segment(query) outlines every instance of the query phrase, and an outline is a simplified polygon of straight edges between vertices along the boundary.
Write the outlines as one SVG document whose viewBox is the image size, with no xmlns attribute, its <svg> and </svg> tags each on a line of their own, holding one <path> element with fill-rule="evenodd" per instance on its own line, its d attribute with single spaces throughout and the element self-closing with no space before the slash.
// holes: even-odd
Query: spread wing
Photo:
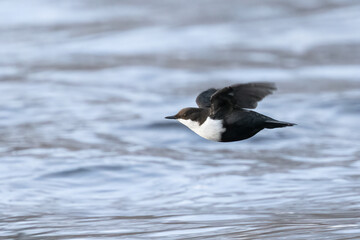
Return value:
<svg viewBox="0 0 360 240">
<path fill-rule="evenodd" d="M 224 112 L 234 108 L 246 108 L 253 109 L 257 107 L 257 103 L 265 97 L 273 92 L 276 88 L 275 83 L 265 82 L 254 82 L 256 83 L 237 84 L 227 87 L 218 90 L 213 88 L 207 90 L 203 92 L 197 97 L 196 102 L 199 107 L 204 108 L 210 108 L 213 115 L 219 112 L 219 111 Z"/>
<path fill-rule="evenodd" d="M 243 108 L 255 109 L 257 107 L 257 103 L 267 96 L 267 95 L 272 94 L 272 92 L 276 90 L 276 87 L 274 83 L 266 82 L 255 82 L 257 83 L 238 84 L 230 86 L 230 91 L 228 94 L 232 95 L 233 92 L 233 99 L 236 107 Z M 220 95 L 221 93 L 222 92 L 217 93 Z"/>
<path fill-rule="evenodd" d="M 197 105 L 201 108 L 210 108 L 211 106 L 211 100 L 210 102 L 211 96 L 218 90 L 214 88 L 207 89 L 209 90 L 204 91 L 197 96 L 196 101 Z"/>
</svg>

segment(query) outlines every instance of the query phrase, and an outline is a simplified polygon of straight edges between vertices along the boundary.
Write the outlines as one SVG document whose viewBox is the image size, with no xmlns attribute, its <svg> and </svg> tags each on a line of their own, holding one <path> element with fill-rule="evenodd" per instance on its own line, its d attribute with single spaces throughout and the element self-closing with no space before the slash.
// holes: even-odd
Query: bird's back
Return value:
<svg viewBox="0 0 360 240">
<path fill-rule="evenodd" d="M 272 119 L 254 111 L 247 110 L 243 109 L 235 109 L 224 118 L 223 121 L 224 126 L 226 129 L 222 136 L 222 141 L 227 142 L 232 141 L 236 141 L 245 139 L 249 138 L 253 136 L 260 131 L 265 128 L 266 121 Z"/>
</svg>

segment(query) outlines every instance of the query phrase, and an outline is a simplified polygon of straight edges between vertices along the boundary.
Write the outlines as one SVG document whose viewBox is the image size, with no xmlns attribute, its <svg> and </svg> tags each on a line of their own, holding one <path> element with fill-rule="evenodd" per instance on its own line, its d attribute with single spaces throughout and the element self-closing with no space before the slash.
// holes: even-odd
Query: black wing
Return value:
<svg viewBox="0 0 360 240">
<path fill-rule="evenodd" d="M 211 106 L 211 100 L 210 102 L 211 96 L 218 90 L 214 88 L 211 88 L 207 90 L 202 92 L 202 93 L 197 96 L 196 101 L 197 105 L 201 108 L 210 108 Z"/>
<path fill-rule="evenodd" d="M 268 82 L 255 82 L 257 83 L 238 84 L 230 86 L 231 91 L 229 93 L 231 96 L 233 92 L 233 97 L 235 104 L 236 107 L 243 108 L 255 109 L 257 107 L 257 103 L 267 96 L 267 95 L 272 94 L 272 92 L 276 90 L 276 87 L 274 83 Z"/>
<path fill-rule="evenodd" d="M 234 108 L 246 108 L 253 109 L 257 107 L 257 103 L 263 99 L 266 96 L 272 93 L 276 88 L 275 83 L 263 82 L 257 82 L 255 83 L 237 84 L 217 90 L 213 88 L 207 90 L 203 92 L 197 97 L 196 101 L 199 107 L 204 108 L 211 108 L 212 115 L 216 115 L 220 112 L 226 112 Z"/>
</svg>

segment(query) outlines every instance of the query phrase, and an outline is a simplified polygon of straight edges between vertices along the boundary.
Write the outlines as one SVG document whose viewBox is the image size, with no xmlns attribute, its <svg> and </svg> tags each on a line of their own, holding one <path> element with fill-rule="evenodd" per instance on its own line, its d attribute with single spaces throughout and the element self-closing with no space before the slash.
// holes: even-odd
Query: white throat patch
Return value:
<svg viewBox="0 0 360 240">
<path fill-rule="evenodd" d="M 186 126 L 203 138 L 214 141 L 220 141 L 222 133 L 226 130 L 223 126 L 222 124 L 222 120 L 215 120 L 208 117 L 204 123 L 200 125 L 197 121 L 193 121 L 189 119 L 187 120 L 182 119 L 178 119 L 178 121 Z"/>
</svg>

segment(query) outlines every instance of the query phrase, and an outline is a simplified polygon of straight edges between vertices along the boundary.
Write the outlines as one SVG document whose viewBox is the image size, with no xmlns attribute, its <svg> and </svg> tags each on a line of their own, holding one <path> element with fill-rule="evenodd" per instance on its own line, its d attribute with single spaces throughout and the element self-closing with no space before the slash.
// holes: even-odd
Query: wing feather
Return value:
<svg viewBox="0 0 360 240">
<path fill-rule="evenodd" d="M 272 94 L 276 89 L 275 84 L 270 82 L 255 82 L 253 83 L 237 84 L 227 87 L 220 89 L 211 88 L 201 93 L 197 96 L 196 101 L 197 105 L 201 108 L 211 108 L 212 103 L 211 99 L 215 100 L 221 98 L 228 97 L 235 106 L 239 108 L 244 108 L 255 109 L 258 102 L 268 95 Z"/>
<path fill-rule="evenodd" d="M 268 95 L 272 93 L 276 88 L 275 84 L 270 82 L 256 82 L 252 83 L 238 84 L 233 85 L 220 89 L 211 88 L 201 93 L 197 96 L 196 101 L 197 105 L 201 108 L 209 108 L 211 113 L 215 118 L 225 114 L 235 108 L 240 108 L 255 109 L 259 101 L 260 101 Z"/>
<path fill-rule="evenodd" d="M 268 95 L 272 94 L 276 89 L 276 87 L 274 83 L 268 82 L 254 82 L 256 83 L 239 84 L 233 85 L 229 87 L 233 90 L 233 96 L 234 102 L 236 107 L 243 108 L 255 109 L 257 107 L 257 103 L 267 96 Z"/>
<path fill-rule="evenodd" d="M 211 96 L 218 90 L 214 88 L 207 89 L 209 90 L 204 91 L 197 96 L 196 101 L 197 105 L 201 108 L 210 108 L 211 106 L 211 100 L 210 102 Z"/>
</svg>

